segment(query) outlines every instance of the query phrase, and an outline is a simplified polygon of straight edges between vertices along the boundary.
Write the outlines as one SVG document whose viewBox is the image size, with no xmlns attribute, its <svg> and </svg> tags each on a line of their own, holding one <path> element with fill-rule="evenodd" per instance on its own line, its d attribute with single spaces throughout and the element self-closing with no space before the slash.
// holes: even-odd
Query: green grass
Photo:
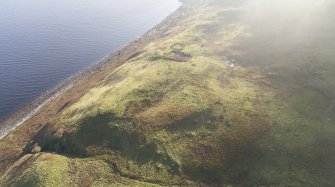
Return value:
<svg viewBox="0 0 335 187">
<path fill-rule="evenodd" d="M 6 186 L 34 187 L 43 186 L 61 187 L 66 186 L 90 186 L 94 187 L 103 186 L 161 186 L 158 185 L 142 182 L 117 175 L 108 163 L 101 160 L 93 159 L 73 159 L 58 155 L 46 153 L 39 154 L 28 156 L 30 158 L 22 158 L 27 160 L 23 161 L 17 166 L 16 170 L 10 171 L 3 177 L 1 185 Z"/>
<path fill-rule="evenodd" d="M 316 60 L 320 64 L 312 64 L 306 61 L 301 50 L 292 56 L 282 56 L 273 59 L 273 52 L 280 52 L 269 40 L 261 45 L 256 42 L 263 42 L 250 25 L 245 25 L 237 16 L 242 9 L 235 7 L 221 7 L 217 1 L 210 1 L 218 6 L 202 6 L 178 20 L 178 24 L 170 27 L 168 37 L 157 38 L 144 48 L 142 52 L 129 60 L 109 75 L 72 105 L 64 109 L 56 129 L 50 129 L 37 140 L 43 152 L 55 152 L 60 155 L 39 153 L 21 167 L 15 168 L 4 176 L 2 184 L 53 185 L 52 180 L 67 186 L 74 184 L 89 184 L 93 186 L 146 186 L 152 183 L 166 185 L 199 186 L 203 183 L 221 185 L 229 184 L 251 186 L 257 185 L 292 186 L 330 186 L 335 183 L 334 176 L 334 126 L 334 67 L 332 61 L 333 56 L 329 50 L 322 50 Z M 232 68 L 226 67 L 224 57 L 236 59 L 239 66 Z M 181 62 L 170 57 L 175 53 L 190 57 Z"/>
</svg>

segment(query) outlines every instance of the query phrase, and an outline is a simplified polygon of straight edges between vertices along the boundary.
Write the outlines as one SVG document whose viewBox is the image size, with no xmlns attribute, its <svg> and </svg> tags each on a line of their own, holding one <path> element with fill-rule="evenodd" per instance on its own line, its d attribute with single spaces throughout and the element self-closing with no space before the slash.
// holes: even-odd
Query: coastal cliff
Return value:
<svg viewBox="0 0 335 187">
<path fill-rule="evenodd" d="M 283 39 L 270 37 L 278 35 L 271 30 L 265 34 L 257 30 L 257 26 L 245 21 L 243 16 L 248 9 L 242 6 L 241 1 L 219 1 L 207 0 L 199 1 L 185 0 L 183 7 L 142 37 L 81 76 L 71 80 L 71 88 L 65 91 L 47 104 L 19 127 L 0 140 L 0 186 L 215 186 L 236 185 L 253 186 L 257 185 L 294 186 L 330 186 L 334 183 L 335 165 L 334 154 L 335 130 L 333 118 L 335 86 L 333 55 L 327 48 L 334 47 L 332 43 L 326 43 L 327 37 L 321 38 L 326 41 L 323 47 L 305 44 L 304 50 L 292 47 L 294 41 L 280 43 Z M 312 62 L 305 58 L 311 56 Z M 287 51 L 294 55 L 287 55 Z"/>
</svg>

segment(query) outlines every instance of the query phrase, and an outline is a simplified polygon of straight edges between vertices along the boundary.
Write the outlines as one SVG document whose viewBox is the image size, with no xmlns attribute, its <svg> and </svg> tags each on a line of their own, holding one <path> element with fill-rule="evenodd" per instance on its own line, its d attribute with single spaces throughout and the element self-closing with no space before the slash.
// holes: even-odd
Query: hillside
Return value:
<svg viewBox="0 0 335 187">
<path fill-rule="evenodd" d="M 297 25 L 299 17 L 277 20 L 276 12 L 271 12 L 270 16 L 258 18 L 252 6 L 244 1 L 185 0 L 181 8 L 145 36 L 118 53 L 84 77 L 75 81 L 73 87 L 42 108 L 41 111 L 0 141 L 0 186 L 223 186 L 227 185 L 258 186 L 333 186 L 335 182 L 335 125 L 335 61 L 335 40 L 332 5 L 314 15 L 320 15 L 319 19 L 308 18 L 309 24 Z"/>
</svg>

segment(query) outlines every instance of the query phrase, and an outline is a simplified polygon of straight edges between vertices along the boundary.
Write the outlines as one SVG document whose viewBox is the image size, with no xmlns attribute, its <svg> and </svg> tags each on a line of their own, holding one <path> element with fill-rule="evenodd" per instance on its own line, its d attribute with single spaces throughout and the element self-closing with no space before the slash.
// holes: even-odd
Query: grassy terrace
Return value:
<svg viewBox="0 0 335 187">
<path fill-rule="evenodd" d="M 328 48 L 331 44 L 323 46 L 308 46 L 303 50 L 293 49 L 293 55 L 287 56 L 284 50 L 292 52 L 292 48 L 274 45 L 273 39 L 261 40 L 265 36 L 238 16 L 244 11 L 239 5 L 206 0 L 198 4 L 186 1 L 185 8 L 174 17 L 167 27 L 161 26 L 158 36 L 152 38 L 119 64 L 79 84 L 88 86 L 82 91 L 71 97 L 70 104 L 58 113 L 51 113 L 53 117 L 48 120 L 48 125 L 33 138 L 22 136 L 22 129 L 30 128 L 28 123 L 0 142 L 0 153 L 20 156 L 13 158 L 15 164 L 8 166 L 0 181 L 2 186 L 158 186 L 259 185 L 308 186 L 330 186 L 334 184 L 335 164 L 334 154 L 335 130 L 334 121 L 335 67 L 333 62 L 334 54 Z M 57 102 L 69 98 L 65 95 L 50 106 L 49 110 L 60 108 Z M 41 152 L 31 154 L 32 144 L 41 148 Z M 306 60 L 307 53 L 312 56 L 311 60 Z"/>
</svg>

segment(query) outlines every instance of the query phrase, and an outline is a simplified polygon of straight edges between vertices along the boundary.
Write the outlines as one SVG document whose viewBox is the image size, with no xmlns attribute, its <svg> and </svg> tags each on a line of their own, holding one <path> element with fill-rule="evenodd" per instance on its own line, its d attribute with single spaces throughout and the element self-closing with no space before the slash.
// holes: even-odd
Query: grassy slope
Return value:
<svg viewBox="0 0 335 187">
<path fill-rule="evenodd" d="M 334 131 L 332 113 L 334 108 L 332 80 L 334 67 L 328 54 L 319 53 L 325 60 L 316 59 L 319 63 L 318 67 L 311 66 L 300 56 L 307 55 L 303 53 L 291 58 L 282 58 L 283 63 L 295 60 L 295 64 L 281 63 L 275 67 L 267 66 L 265 70 L 262 64 L 271 59 L 264 55 L 255 63 L 257 55 L 266 49 L 254 49 L 259 40 L 251 28 L 232 16 L 238 14 L 240 9 L 223 5 L 218 5 L 211 1 L 215 6 L 198 5 L 186 11 L 176 19 L 177 23 L 166 29 L 162 36 L 155 39 L 139 53 L 98 82 L 95 86 L 63 111 L 60 115 L 60 120 L 35 139 L 46 153 L 24 156 L 1 179 L 0 184 L 8 185 L 59 186 L 83 185 L 102 186 L 110 185 L 143 186 L 152 184 L 194 186 L 202 183 L 217 184 L 268 185 L 273 184 L 278 185 L 325 186 L 333 184 L 334 164 L 333 153 Z M 226 64 L 226 57 L 234 57 L 242 65 L 231 69 Z M 306 70 L 300 66 L 309 66 L 308 70 L 318 74 L 318 78 L 305 81 L 311 73 L 303 74 Z M 248 52 L 256 57 L 250 60 Z M 277 48 L 265 48 L 270 51 Z"/>
</svg>

